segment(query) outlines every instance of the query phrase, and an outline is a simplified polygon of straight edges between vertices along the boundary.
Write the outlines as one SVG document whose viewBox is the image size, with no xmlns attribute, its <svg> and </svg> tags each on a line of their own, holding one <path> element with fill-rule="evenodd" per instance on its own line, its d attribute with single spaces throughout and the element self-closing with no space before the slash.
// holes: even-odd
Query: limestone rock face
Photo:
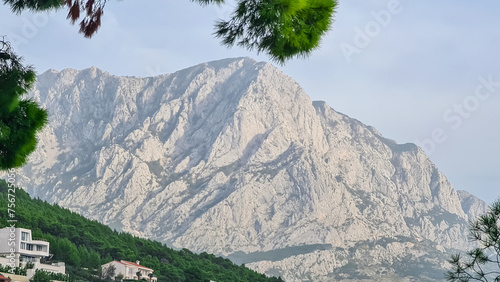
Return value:
<svg viewBox="0 0 500 282">
<path fill-rule="evenodd" d="M 457 190 L 457 194 L 461 203 L 462 208 L 468 217 L 469 221 L 472 221 L 478 218 L 479 216 L 488 212 L 489 208 L 488 204 L 475 196 L 466 191 L 462 190 Z"/>
<path fill-rule="evenodd" d="M 467 248 L 467 219 L 483 211 L 479 199 L 465 211 L 460 201 L 459 195 L 419 147 L 412 144 L 398 144 L 384 137 L 373 128 L 334 110 L 324 102 L 313 102 L 295 81 L 271 65 L 246 58 L 238 58 L 205 63 L 171 74 L 145 78 L 113 76 L 98 69 L 49 71 L 39 76 L 34 95 L 50 112 L 50 126 L 40 134 L 41 142 L 29 165 L 23 168 L 19 181 L 33 195 L 61 205 L 120 230 L 162 241 L 174 247 L 223 255 L 264 273 L 281 276 L 288 281 L 376 280 L 382 281 L 442 280 L 446 260 L 454 250 Z"/>
</svg>

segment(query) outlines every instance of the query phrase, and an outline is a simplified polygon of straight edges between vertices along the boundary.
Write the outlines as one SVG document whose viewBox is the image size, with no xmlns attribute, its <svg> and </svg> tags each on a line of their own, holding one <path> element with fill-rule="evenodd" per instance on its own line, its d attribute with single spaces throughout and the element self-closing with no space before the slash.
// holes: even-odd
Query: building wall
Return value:
<svg viewBox="0 0 500 282">
<path fill-rule="evenodd" d="M 14 252 L 18 252 L 19 249 L 20 231 L 21 230 L 8 228 L 2 228 L 4 229 L 0 229 L 0 254 L 5 254 L 10 253 L 13 248 Z"/>
<path fill-rule="evenodd" d="M 8 273 L 0 273 L 1 274 L 6 277 L 7 277 L 11 278 L 13 282 L 29 282 L 29 278 L 26 276 L 15 275 Z"/>
<path fill-rule="evenodd" d="M 28 269 L 27 272 L 27 277 L 30 278 L 34 275 L 35 271 L 38 269 L 44 270 L 49 272 L 65 274 L 65 263 L 59 262 L 60 263 L 48 264 L 43 264 L 39 262 L 35 262 L 34 264 L 34 268 L 32 269 Z M 0 257 L 0 264 L 4 266 L 8 266 L 6 265 L 12 266 L 11 264 L 11 260 L 8 258 L 4 258 Z M 18 264 L 17 263 L 16 267 L 20 265 Z M 22 267 L 25 264 L 21 264 Z"/>
<path fill-rule="evenodd" d="M 32 278 L 35 273 L 37 269 L 43 270 L 49 272 L 65 274 L 65 263 L 64 263 L 58 262 L 60 263 L 49 264 L 35 263 L 35 265 L 33 269 L 28 269 L 27 272 L 27 277 Z"/>
<path fill-rule="evenodd" d="M 128 279 L 134 279 L 136 278 L 136 274 L 138 270 L 138 268 L 130 265 L 126 265 L 125 268 L 126 268 L 126 272 L 125 277 Z"/>
<path fill-rule="evenodd" d="M 21 255 L 35 257 L 44 257 L 49 256 L 49 251 L 50 246 L 48 242 L 37 240 L 33 240 L 31 230 L 22 228 L 6 228 L 0 229 L 0 254 L 20 253 Z M 33 250 L 28 250 L 28 245 L 33 245 Z M 25 233 L 25 239 L 21 234 Z M 20 248 L 23 244 L 24 249 Z M 42 248 L 38 251 L 37 247 Z"/>
<path fill-rule="evenodd" d="M 3 266 L 8 266 L 6 265 L 12 266 L 11 262 L 12 263 L 15 263 L 15 259 L 14 261 L 11 261 L 11 259 L 2 257 L 0 257 L 0 264 Z"/>
<path fill-rule="evenodd" d="M 9 253 L 5 253 L 1 255 L 5 255 L 7 257 L 0 257 L 0 264 L 2 264 L 4 266 L 18 267 L 20 263 L 20 257 L 19 253 L 15 253 L 13 254 Z"/>
<path fill-rule="evenodd" d="M 117 262 L 113 261 L 112 262 L 102 265 L 103 272 L 104 270 L 104 269 L 111 266 L 111 265 L 115 266 L 115 276 L 116 276 L 121 273 L 122 274 L 124 275 L 124 278 L 127 278 L 127 272 L 128 270 L 126 266 L 120 263 L 115 263 Z"/>
<path fill-rule="evenodd" d="M 142 269 L 140 269 L 141 273 L 142 274 L 141 279 L 144 278 L 148 279 L 149 282 L 149 277 L 148 275 L 153 272 L 153 271 Z"/>
<path fill-rule="evenodd" d="M 39 263 L 35 263 L 35 269 L 39 269 L 44 270 L 49 272 L 65 274 L 65 263 L 61 262 L 50 264 L 45 264 L 41 263 L 37 262 Z"/>
<path fill-rule="evenodd" d="M 140 268 L 136 266 L 132 265 L 126 265 L 120 262 L 112 261 L 112 262 L 102 265 L 103 270 L 108 267 L 112 265 L 116 266 L 115 267 L 115 277 L 120 273 L 124 275 L 124 279 L 137 279 L 136 273 L 140 270 L 142 274 L 141 279 L 144 278 L 149 279 L 149 278 L 148 274 L 153 272 L 153 271 Z M 155 279 L 152 280 L 155 281 Z"/>
<path fill-rule="evenodd" d="M 40 258 L 49 256 L 49 250 L 50 244 L 47 242 L 39 240 L 33 240 L 31 230 L 22 228 L 4 228 L 0 230 L 0 255 L 6 256 L 4 258 L 0 257 L 0 264 L 5 266 L 8 265 L 12 267 L 24 266 L 25 262 L 21 262 L 21 257 L 33 257 L 32 261 L 34 264 L 34 269 L 28 270 L 28 278 L 31 278 L 36 269 L 40 269 L 51 272 L 65 274 L 65 263 L 47 264 L 40 263 Z M 33 244 L 33 250 L 27 250 L 27 244 Z M 37 251 L 37 246 L 41 246 L 42 251 Z M 24 243 L 24 249 L 20 248 L 22 243 Z M 25 233 L 23 239 L 23 232 Z"/>
<path fill-rule="evenodd" d="M 116 268 L 115 272 L 115 276 L 121 273 L 125 278 L 126 274 L 126 266 L 125 266 L 121 264 L 115 263 L 113 264 Z"/>
</svg>

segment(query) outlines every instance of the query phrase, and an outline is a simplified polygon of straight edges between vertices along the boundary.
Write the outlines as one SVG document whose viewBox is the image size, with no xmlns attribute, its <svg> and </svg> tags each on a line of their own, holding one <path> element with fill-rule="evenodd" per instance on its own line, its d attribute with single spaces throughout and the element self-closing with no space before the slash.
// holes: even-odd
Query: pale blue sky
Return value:
<svg viewBox="0 0 500 282">
<path fill-rule="evenodd" d="M 467 190 L 490 203 L 500 196 L 500 110 L 500 30 L 500 1 L 472 1 L 351 0 L 340 2 L 333 28 L 324 39 L 321 47 L 309 59 L 296 59 L 279 68 L 299 82 L 313 100 L 324 100 L 333 108 L 376 128 L 387 137 L 402 143 L 434 139 L 434 148 L 427 142 L 425 147 L 431 158 L 449 179 L 455 188 Z M 231 5 L 202 7 L 187 0 L 125 0 L 109 2 L 106 6 L 102 28 L 92 39 L 84 39 L 65 18 L 66 10 L 45 14 L 24 13 L 19 16 L 13 15 L 7 6 L 0 5 L 0 34 L 15 42 L 18 53 L 40 73 L 50 68 L 58 70 L 69 68 L 81 69 L 96 66 L 115 75 L 148 76 L 171 72 L 203 62 L 230 57 L 248 56 L 266 62 L 268 57 L 236 47 L 228 49 L 212 36 L 214 21 L 219 17 L 228 17 Z"/>
</svg>

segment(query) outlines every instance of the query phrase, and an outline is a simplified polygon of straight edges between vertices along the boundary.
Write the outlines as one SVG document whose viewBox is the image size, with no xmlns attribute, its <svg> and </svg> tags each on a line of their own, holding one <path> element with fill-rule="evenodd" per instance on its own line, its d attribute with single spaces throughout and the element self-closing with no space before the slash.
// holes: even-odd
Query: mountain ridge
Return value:
<svg viewBox="0 0 500 282">
<path fill-rule="evenodd" d="M 469 215 L 464 212 L 458 195 L 446 178 L 418 147 L 411 143 L 399 144 L 383 136 L 375 129 L 334 110 L 324 102 L 313 102 L 294 80 L 269 64 L 245 58 L 237 58 L 205 63 L 170 74 L 145 78 L 112 76 L 95 68 L 79 71 L 69 70 L 41 75 L 33 94 L 51 113 L 49 128 L 42 133 L 40 145 L 30 165 L 23 169 L 23 184 L 31 193 L 103 222 L 115 228 L 200 252 L 206 251 L 234 258 L 256 257 L 273 252 L 280 260 L 252 261 L 248 266 L 271 275 L 277 272 L 288 281 L 327 281 L 333 277 L 337 279 L 354 279 L 349 273 L 359 273 L 359 277 L 377 277 L 377 266 L 397 278 L 397 272 L 390 265 L 405 264 L 405 256 L 413 257 L 412 265 L 427 265 L 430 260 L 439 262 L 439 267 L 444 267 L 449 250 L 467 248 L 466 231 Z M 369 261 L 358 253 L 362 248 L 368 248 Z M 485 207 L 477 204 L 476 214 Z M 426 257 L 423 250 L 434 252 Z M 363 269 L 366 263 L 375 267 Z"/>
<path fill-rule="evenodd" d="M 225 259 L 207 253 L 195 254 L 186 249 L 174 250 L 158 242 L 132 236 L 126 233 L 120 233 L 96 221 L 92 221 L 59 206 L 50 204 L 39 199 L 33 199 L 19 187 L 12 186 L 11 182 L 0 179 L 0 226 L 4 227 L 12 225 L 12 219 L 9 215 L 9 199 L 8 194 L 15 195 L 16 201 L 16 227 L 29 229 L 36 238 L 49 242 L 51 255 L 46 263 L 65 262 L 65 273 L 71 277 L 71 281 L 112 281 L 103 277 L 99 271 L 102 265 L 114 260 L 141 261 L 141 265 L 154 269 L 154 275 L 160 282 L 201 281 L 246 281 L 250 282 L 261 281 L 279 282 L 284 280 L 273 277 L 266 277 L 242 266 L 236 265 Z M 56 280 L 65 281 L 69 278 L 62 275 Z M 35 281 L 49 281 L 44 278 Z M 14 188 L 16 194 L 11 194 Z"/>
</svg>

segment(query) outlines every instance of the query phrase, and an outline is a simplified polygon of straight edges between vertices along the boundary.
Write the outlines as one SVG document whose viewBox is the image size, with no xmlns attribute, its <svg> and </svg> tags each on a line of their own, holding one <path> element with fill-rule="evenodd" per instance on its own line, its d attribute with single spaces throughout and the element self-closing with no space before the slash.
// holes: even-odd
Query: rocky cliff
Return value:
<svg viewBox="0 0 500 282">
<path fill-rule="evenodd" d="M 457 194 L 445 177 L 416 144 L 398 144 L 384 137 L 373 128 L 334 110 L 324 102 L 313 102 L 295 81 L 271 65 L 246 58 L 237 58 L 205 63 L 171 74 L 146 78 L 113 76 L 98 69 L 49 71 L 39 76 L 34 96 L 50 111 L 50 126 L 42 133 L 39 147 L 30 164 L 24 168 L 19 182 L 33 195 L 61 205 L 118 229 L 159 240 L 175 247 L 221 254 L 264 273 L 280 275 L 288 281 L 375 280 L 385 281 L 442 280 L 446 260 L 453 251 L 467 247 L 467 221 L 470 215 L 466 214 Z"/>
<path fill-rule="evenodd" d="M 486 213 L 489 209 L 488 204 L 475 196 L 463 190 L 457 190 L 457 194 L 461 203 L 462 208 L 467 215 L 470 222 L 476 219 L 481 215 Z"/>
</svg>

